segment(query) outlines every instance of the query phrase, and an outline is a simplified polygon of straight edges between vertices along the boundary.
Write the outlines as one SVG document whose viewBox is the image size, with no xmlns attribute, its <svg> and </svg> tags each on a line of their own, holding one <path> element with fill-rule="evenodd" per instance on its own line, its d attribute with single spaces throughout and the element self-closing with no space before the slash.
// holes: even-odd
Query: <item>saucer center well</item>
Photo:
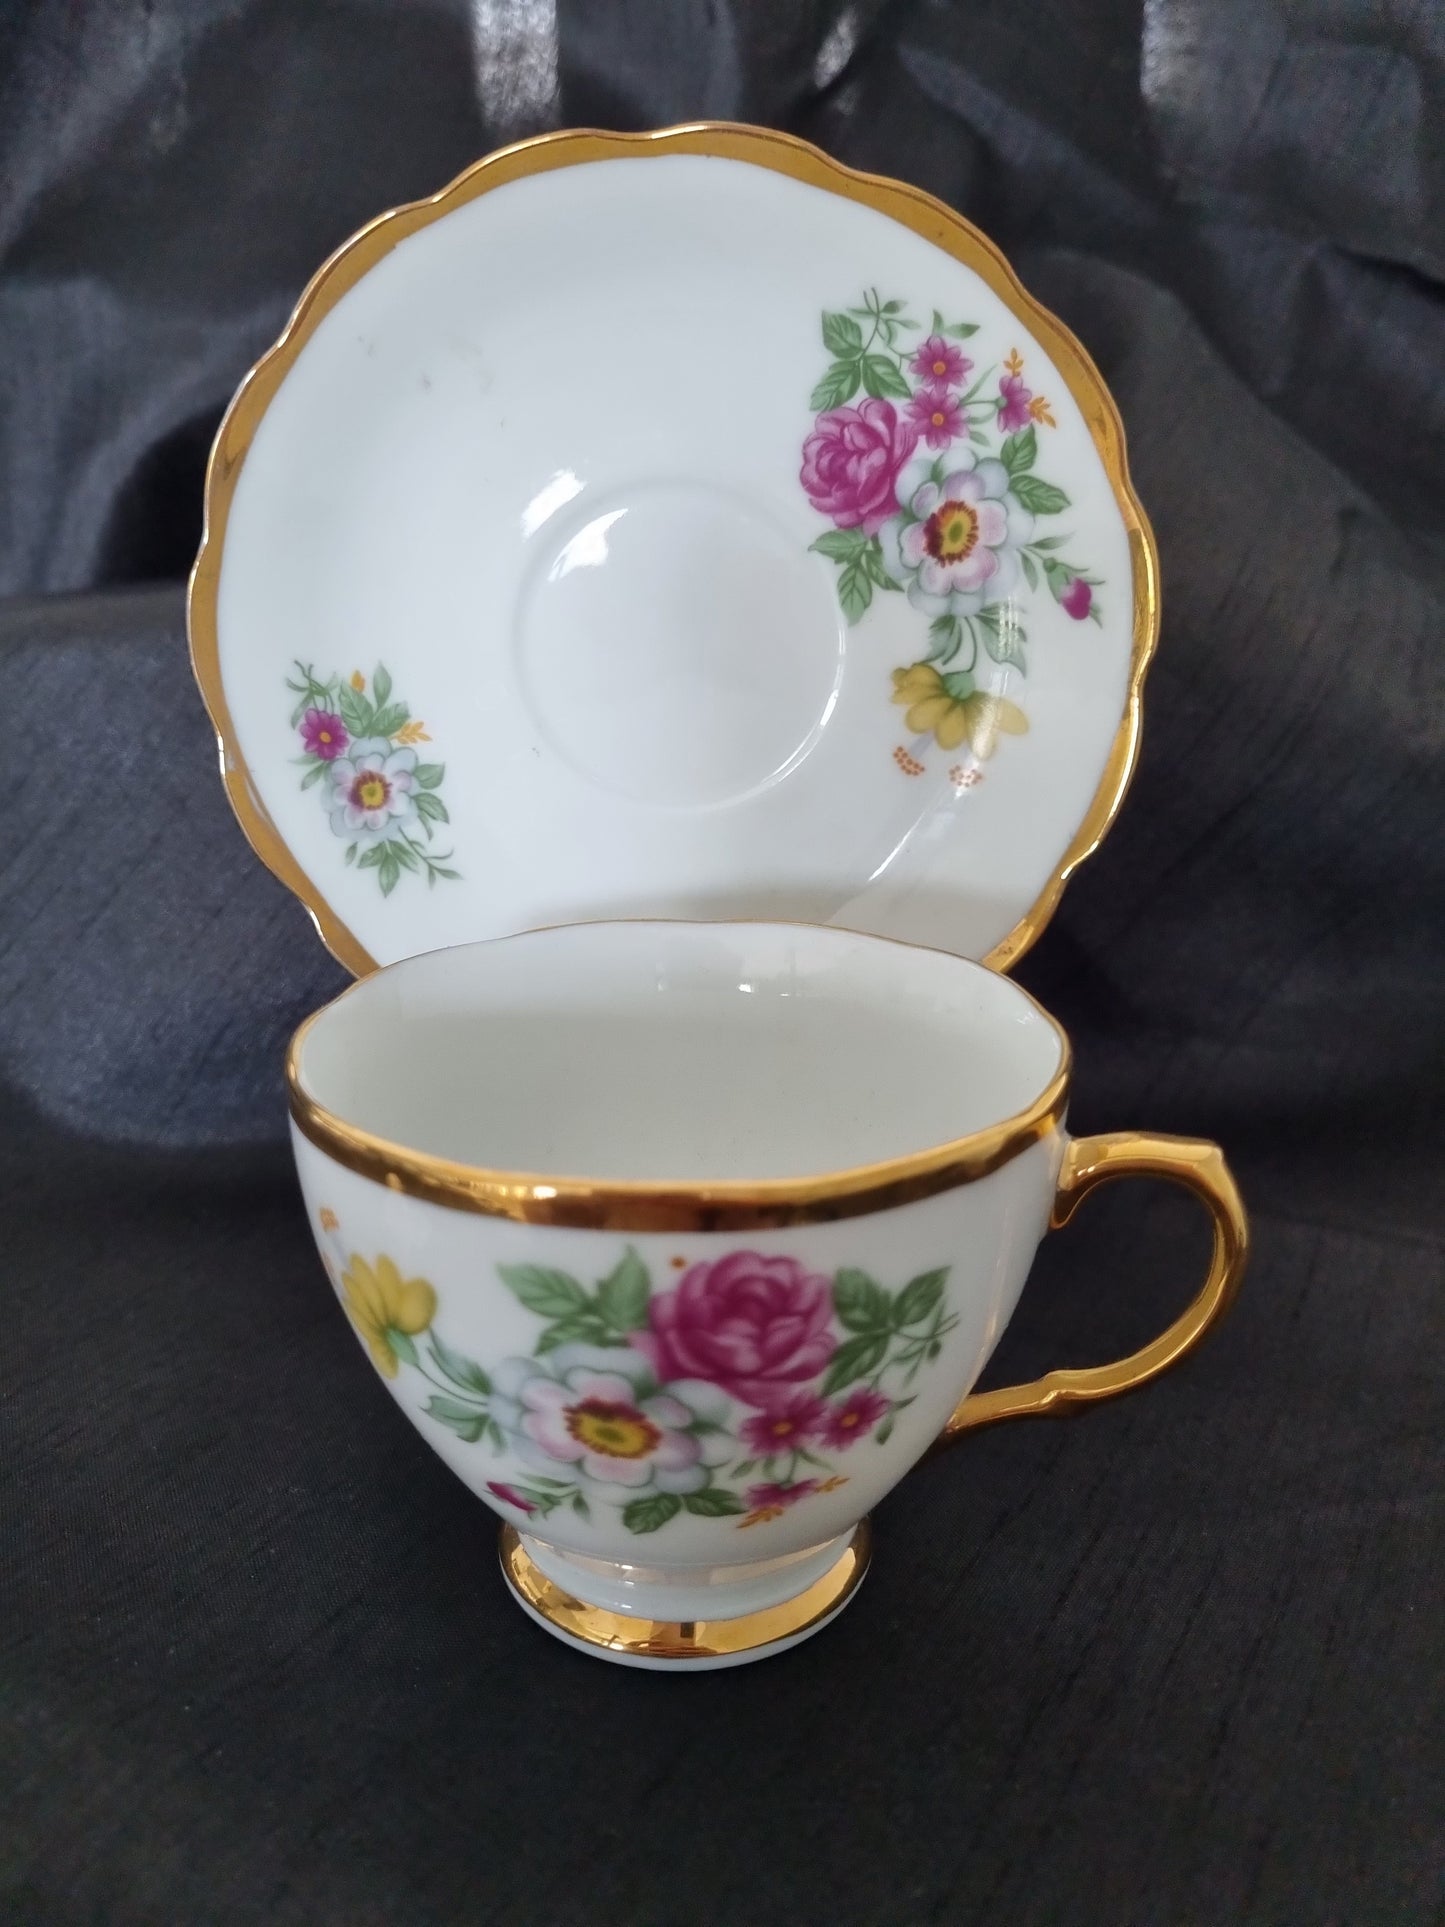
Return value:
<svg viewBox="0 0 1445 1927">
<path fill-rule="evenodd" d="M 515 638 L 522 684 L 539 733 L 576 771 L 615 794 L 662 807 L 703 807 L 738 800 L 786 776 L 809 753 L 832 713 L 843 668 L 844 630 L 828 575 L 794 533 L 730 490 L 692 480 L 643 484 L 571 505 L 571 513 L 547 519 L 520 598 Z"/>
</svg>

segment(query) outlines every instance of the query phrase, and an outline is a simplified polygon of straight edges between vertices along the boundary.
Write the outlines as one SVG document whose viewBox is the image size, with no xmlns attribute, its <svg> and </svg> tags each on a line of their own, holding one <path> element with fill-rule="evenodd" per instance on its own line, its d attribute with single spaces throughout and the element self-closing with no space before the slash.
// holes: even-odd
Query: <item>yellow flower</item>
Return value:
<svg viewBox="0 0 1445 1927">
<path fill-rule="evenodd" d="M 1022 373 L 1024 363 L 1016 348 L 1011 348 L 1009 355 L 1005 358 L 1005 367 L 1010 375 L 1016 377 Z"/>
<path fill-rule="evenodd" d="M 1051 406 L 1045 397 L 1035 395 L 1028 403 L 1028 412 L 1033 421 L 1049 427 L 1056 427 L 1057 423 L 1051 411 Z"/>
<path fill-rule="evenodd" d="M 423 723 L 418 719 L 412 719 L 407 722 L 396 732 L 394 740 L 399 744 L 408 745 L 432 740 L 427 732 Z"/>
<path fill-rule="evenodd" d="M 389 1378 L 397 1376 L 397 1357 L 388 1340 L 389 1331 L 411 1336 L 426 1330 L 436 1314 L 437 1296 L 430 1283 L 420 1278 L 404 1280 L 392 1259 L 381 1255 L 373 1266 L 354 1253 L 344 1271 L 342 1283 L 346 1309 L 357 1331 L 367 1347 L 378 1370 Z"/>
<path fill-rule="evenodd" d="M 353 672 L 350 678 L 350 685 L 355 692 L 360 693 L 365 689 L 365 678 L 359 670 Z"/>
<path fill-rule="evenodd" d="M 339 1220 L 335 1212 L 328 1207 L 322 1207 L 319 1213 L 319 1220 L 323 1229 L 327 1231 L 335 1231 L 339 1225 Z"/>
<path fill-rule="evenodd" d="M 951 751 L 967 739 L 974 753 L 982 759 L 992 755 L 999 733 L 1022 734 L 1028 730 L 1027 717 L 1016 705 L 1004 698 L 974 689 L 966 695 L 955 693 L 960 687 L 961 678 L 946 677 L 928 663 L 893 671 L 894 703 L 907 706 L 906 727 L 918 734 L 933 733 L 940 747 Z"/>
</svg>

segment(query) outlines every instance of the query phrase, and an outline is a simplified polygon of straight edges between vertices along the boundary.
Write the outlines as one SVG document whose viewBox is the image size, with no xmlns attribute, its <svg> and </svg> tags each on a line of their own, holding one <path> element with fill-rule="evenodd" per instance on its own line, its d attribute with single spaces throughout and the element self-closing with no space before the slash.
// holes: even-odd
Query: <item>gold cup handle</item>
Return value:
<svg viewBox="0 0 1445 1927">
<path fill-rule="evenodd" d="M 1115 1363 L 1088 1368 L 1055 1370 L 1032 1382 L 969 1395 L 957 1406 L 938 1442 L 949 1443 L 967 1431 L 1015 1417 L 1060 1414 L 1138 1389 L 1179 1363 L 1232 1304 L 1239 1287 L 1247 1257 L 1248 1225 L 1238 1190 L 1219 1147 L 1211 1142 L 1128 1131 L 1076 1139 L 1066 1148 L 1051 1217 L 1051 1229 L 1067 1224 L 1083 1198 L 1103 1183 L 1125 1177 L 1153 1177 L 1177 1183 L 1197 1195 L 1212 1214 L 1214 1237 L 1209 1270 L 1201 1290 L 1186 1311 L 1149 1344 Z"/>
</svg>

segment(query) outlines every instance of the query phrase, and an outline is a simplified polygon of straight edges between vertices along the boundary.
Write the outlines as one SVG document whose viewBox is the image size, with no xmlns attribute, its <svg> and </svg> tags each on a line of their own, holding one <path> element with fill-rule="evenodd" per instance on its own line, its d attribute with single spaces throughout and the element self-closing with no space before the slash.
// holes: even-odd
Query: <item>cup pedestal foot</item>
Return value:
<svg viewBox="0 0 1445 1927">
<path fill-rule="evenodd" d="M 567 1555 L 504 1526 L 499 1540 L 503 1577 L 523 1610 L 553 1635 L 574 1648 L 620 1664 L 649 1669 L 699 1671 L 741 1664 L 783 1652 L 820 1630 L 851 1600 L 868 1568 L 871 1551 L 870 1526 L 866 1517 L 851 1531 L 815 1550 L 784 1561 L 761 1561 L 755 1566 L 668 1574 Z"/>
</svg>

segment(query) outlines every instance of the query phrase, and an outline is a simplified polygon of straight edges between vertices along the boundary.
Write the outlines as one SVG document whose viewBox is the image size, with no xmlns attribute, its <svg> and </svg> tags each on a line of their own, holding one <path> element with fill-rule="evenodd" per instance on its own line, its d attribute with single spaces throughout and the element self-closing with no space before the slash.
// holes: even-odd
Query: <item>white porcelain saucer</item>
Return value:
<svg viewBox="0 0 1445 1927">
<path fill-rule="evenodd" d="M 258 852 L 309 906 L 330 948 L 357 973 L 418 951 L 556 922 L 607 916 L 777 917 L 843 924 L 1008 963 L 1038 934 L 1070 869 L 1107 829 L 1133 765 L 1143 673 L 1158 631 L 1157 571 L 1149 529 L 1128 484 L 1119 418 L 1075 339 L 1025 294 L 996 250 L 960 217 L 917 190 L 853 173 L 781 134 L 714 126 L 643 136 L 565 133 L 491 156 L 431 201 L 381 217 L 330 260 L 226 416 L 209 471 L 207 534 L 191 585 L 192 652 L 235 807 Z"/>
</svg>

